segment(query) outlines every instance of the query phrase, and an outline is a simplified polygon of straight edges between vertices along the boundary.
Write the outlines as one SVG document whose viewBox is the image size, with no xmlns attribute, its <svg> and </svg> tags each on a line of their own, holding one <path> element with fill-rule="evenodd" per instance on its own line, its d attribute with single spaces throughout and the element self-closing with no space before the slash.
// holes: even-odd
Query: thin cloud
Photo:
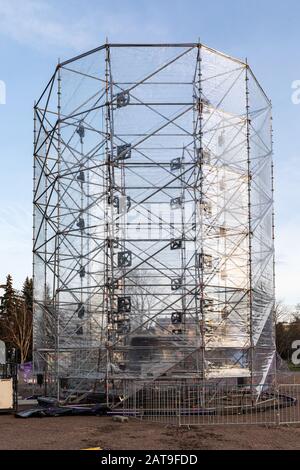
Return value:
<svg viewBox="0 0 300 470">
<path fill-rule="evenodd" d="M 56 13 L 54 9 L 48 2 L 36 0 L 26 0 L 26 2 L 18 0 L 0 0 L 0 34 L 4 35 L 20 43 L 39 46 L 56 46 L 60 45 L 64 47 L 78 50 L 90 46 L 93 42 L 93 38 L 85 27 L 86 25 L 84 20 L 70 22 L 66 25 L 63 21 L 56 18 Z"/>
<path fill-rule="evenodd" d="M 160 22 L 159 18 L 153 17 L 147 21 L 145 17 L 145 12 L 138 9 L 132 13 L 128 14 L 125 8 L 121 8 L 112 14 L 111 6 L 105 8 L 104 2 L 94 9 L 77 9 L 78 5 L 72 1 L 68 1 L 68 7 L 64 2 L 55 4 L 42 0 L 0 0 L 0 34 L 20 43 L 39 48 L 71 49 L 75 51 L 80 51 L 90 48 L 104 42 L 107 36 L 112 41 L 138 41 L 148 41 L 150 36 L 152 40 L 164 40 L 168 34 L 167 26 Z"/>
</svg>

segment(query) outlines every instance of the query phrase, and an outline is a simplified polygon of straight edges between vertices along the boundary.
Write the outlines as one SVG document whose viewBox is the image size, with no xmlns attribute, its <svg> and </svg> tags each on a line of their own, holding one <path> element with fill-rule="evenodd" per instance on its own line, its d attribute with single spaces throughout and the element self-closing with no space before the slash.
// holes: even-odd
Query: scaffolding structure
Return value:
<svg viewBox="0 0 300 470">
<path fill-rule="evenodd" d="M 34 172 L 34 345 L 35 371 L 45 380 L 46 392 L 65 400 L 102 392 L 110 404 L 126 389 L 127 397 L 142 389 L 145 383 L 158 381 L 218 383 L 224 380 L 260 387 L 275 380 L 275 353 L 273 319 L 274 289 L 272 134 L 271 123 L 271 104 L 247 63 L 232 58 L 199 43 L 183 44 L 108 44 L 59 64 L 35 107 Z"/>
</svg>

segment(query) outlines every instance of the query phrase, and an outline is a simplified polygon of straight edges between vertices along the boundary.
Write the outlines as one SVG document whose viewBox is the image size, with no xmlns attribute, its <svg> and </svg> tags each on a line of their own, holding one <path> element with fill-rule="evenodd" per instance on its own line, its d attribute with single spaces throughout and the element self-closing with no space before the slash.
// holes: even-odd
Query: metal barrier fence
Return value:
<svg viewBox="0 0 300 470">
<path fill-rule="evenodd" d="M 279 424 L 295 424 L 300 423 L 300 384 L 283 384 L 278 386 L 278 394 L 280 399 L 278 417 L 279 415 Z M 284 406 L 288 404 L 290 406 Z"/>
<path fill-rule="evenodd" d="M 0 364 L 0 377 L 1 379 L 16 378 L 17 376 L 17 364 L 13 363 L 8 363 L 4 364 Z"/>
<path fill-rule="evenodd" d="M 224 425 L 241 424 L 272 425 L 294 423 L 300 423 L 300 384 L 281 385 L 275 388 L 270 386 L 233 386 L 229 384 L 222 384 L 222 386 L 203 384 L 150 383 L 142 385 L 138 383 L 127 388 L 127 397 L 123 402 L 123 414 L 133 417 L 167 424 L 186 425 Z"/>
</svg>

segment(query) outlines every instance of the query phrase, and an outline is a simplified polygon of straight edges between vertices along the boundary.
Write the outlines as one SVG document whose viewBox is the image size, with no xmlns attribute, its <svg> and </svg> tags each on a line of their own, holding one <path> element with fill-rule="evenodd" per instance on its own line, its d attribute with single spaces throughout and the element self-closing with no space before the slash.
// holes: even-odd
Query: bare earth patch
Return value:
<svg viewBox="0 0 300 470">
<path fill-rule="evenodd" d="M 112 450 L 192 450 L 251 449 L 300 449 L 300 426 L 288 426 L 273 427 L 251 425 L 247 426 L 212 426 L 188 428 L 131 420 L 127 423 L 114 423 L 110 417 L 72 417 L 17 419 L 10 415 L 0 415 L 0 449 L 20 450 L 39 449 L 58 450 L 79 449 L 99 446 L 103 449 Z"/>
</svg>

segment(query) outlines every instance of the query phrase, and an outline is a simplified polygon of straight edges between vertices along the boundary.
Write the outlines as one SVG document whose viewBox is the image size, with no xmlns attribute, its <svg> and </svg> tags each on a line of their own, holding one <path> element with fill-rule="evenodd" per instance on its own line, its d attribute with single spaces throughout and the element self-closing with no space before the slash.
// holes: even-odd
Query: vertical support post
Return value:
<svg viewBox="0 0 300 470">
<path fill-rule="evenodd" d="M 274 320 L 275 298 L 276 287 L 275 266 L 275 223 L 274 200 L 274 164 L 273 155 L 274 147 L 273 136 L 272 113 L 272 105 L 271 103 L 270 114 L 270 122 L 271 144 L 271 184 L 272 206 L 272 237 L 273 259 L 273 264 L 272 262 L 273 268 L 273 295 L 274 303 L 272 312 Z M 277 388 L 277 377 L 276 356 L 275 352 L 275 368 L 274 387 Z M 275 349 L 276 351 L 276 344 Z"/>
<path fill-rule="evenodd" d="M 55 240 L 56 263 L 55 264 L 56 284 L 54 292 L 55 298 L 55 303 L 54 308 L 56 319 L 56 375 L 57 399 L 60 400 L 60 381 L 59 379 L 60 369 L 60 305 L 59 301 L 60 293 L 59 295 L 60 283 L 60 202 L 60 180 L 58 176 L 57 181 L 57 229 Z M 57 169 L 58 175 L 60 175 L 61 159 L 61 70 L 60 63 L 58 63 L 57 70 L 57 137 L 58 141 L 57 146 Z"/>
<path fill-rule="evenodd" d="M 112 316 L 115 306 L 115 289 L 114 266 L 114 245 L 113 241 L 115 236 L 114 215 L 113 199 L 115 190 L 114 169 L 113 122 L 113 86 L 111 73 L 110 54 L 110 47 L 108 43 L 106 44 L 105 73 L 106 113 L 105 117 L 106 135 L 106 143 L 105 147 L 106 161 L 106 184 L 107 194 L 110 200 L 110 204 L 105 203 L 107 208 L 105 215 L 106 219 L 105 262 L 105 299 L 104 306 L 107 319 L 107 326 L 111 321 Z M 106 387 L 107 404 L 109 404 L 109 391 L 110 371 L 113 353 L 112 349 L 108 346 L 107 350 Z M 107 345 L 109 346 L 110 340 L 107 330 Z"/>
<path fill-rule="evenodd" d="M 106 317 L 107 324 L 106 337 L 106 372 L 105 383 L 106 403 L 109 407 L 109 361 L 110 357 L 109 348 L 110 339 L 109 332 L 109 323 L 110 317 L 109 313 L 111 308 L 109 296 L 110 296 L 110 288 L 108 284 L 110 280 L 109 277 L 109 251 L 110 249 L 108 243 L 109 234 L 108 217 L 108 201 L 105 200 L 105 231 L 104 241 L 105 245 L 105 256 L 104 263 L 105 267 L 104 284 L 104 299 L 103 303 L 104 309 L 103 313 Z M 109 45 L 106 43 L 105 72 L 105 94 L 106 98 L 105 103 L 105 134 L 106 138 L 105 143 L 106 172 L 105 179 L 105 185 L 108 190 L 107 193 L 111 203 L 113 196 L 113 190 L 110 183 L 110 153 L 109 142 L 110 138 L 109 125 L 109 116 L 110 112 L 109 107 L 109 75 L 108 71 L 109 53 Z"/>
<path fill-rule="evenodd" d="M 253 299 L 252 276 L 252 224 L 251 201 L 251 185 L 252 181 L 251 162 L 250 130 L 251 123 L 250 114 L 249 89 L 249 67 L 246 58 L 245 73 L 245 85 L 246 107 L 246 139 L 247 163 L 248 185 L 248 251 L 249 249 L 248 258 L 249 267 L 248 274 L 248 296 L 249 318 L 249 326 L 250 348 L 250 362 L 251 386 L 252 400 L 253 398 L 253 385 L 254 387 L 253 379 L 254 357 L 253 328 Z"/>
<path fill-rule="evenodd" d="M 196 138 L 196 155 L 198 172 L 195 184 L 196 196 L 195 200 L 196 206 L 196 214 L 198 209 L 197 205 L 203 203 L 203 182 L 204 178 L 203 171 L 203 104 L 202 79 L 202 69 L 201 44 L 198 42 L 197 67 L 197 89 L 198 94 L 197 111 L 198 111 L 197 120 L 199 129 Z M 197 249 L 195 256 L 196 269 L 198 274 L 196 278 L 199 283 L 200 311 L 200 323 L 201 359 L 201 370 L 202 378 L 205 378 L 205 322 L 204 295 L 204 274 L 203 251 L 203 214 L 201 209 L 200 212 L 200 221 L 199 219 L 200 232 L 199 236 L 200 242 L 200 250 Z M 198 234 L 196 229 L 196 239 Z M 199 245 L 199 241 L 198 240 L 197 248 Z"/>
<path fill-rule="evenodd" d="M 33 119 L 34 123 L 33 138 L 33 150 L 34 148 L 33 155 L 33 215 L 32 238 L 33 248 L 35 244 L 36 234 L 35 232 L 36 228 L 35 200 L 36 180 L 36 156 L 37 134 L 36 102 L 34 102 L 34 114 Z M 33 294 L 33 299 L 35 299 L 35 255 L 33 252 L 32 262 L 32 266 Z M 33 357 L 33 371 L 32 369 L 33 376 L 33 380 L 32 389 L 34 395 L 35 393 L 35 357 Z M 33 320 L 35 317 L 36 308 L 35 303 L 33 300 Z M 33 356 L 35 356 L 35 351 L 33 351 Z"/>
<path fill-rule="evenodd" d="M 199 312 L 199 297 L 199 285 L 198 281 L 199 277 L 198 274 L 199 270 L 197 256 L 198 258 L 198 243 L 197 234 L 198 222 L 197 209 L 199 202 L 199 196 L 197 186 L 198 175 L 199 171 L 197 163 L 197 135 L 198 113 L 196 97 L 196 92 L 198 88 L 197 83 L 198 73 L 197 75 L 200 50 L 200 45 L 198 42 L 197 47 L 197 55 L 195 73 L 193 85 L 193 97 L 194 101 L 193 112 L 193 140 L 194 164 L 193 175 L 194 179 L 193 194 L 194 204 L 192 222 L 193 224 L 192 229 L 194 232 L 194 255 L 195 259 L 194 264 L 194 294 L 195 316 L 197 321 L 196 334 L 198 341 L 198 345 L 199 349 L 197 353 L 196 360 L 196 368 L 198 373 L 202 373 L 202 362 L 200 357 L 199 359 L 199 350 L 201 355 L 202 333 Z"/>
</svg>

